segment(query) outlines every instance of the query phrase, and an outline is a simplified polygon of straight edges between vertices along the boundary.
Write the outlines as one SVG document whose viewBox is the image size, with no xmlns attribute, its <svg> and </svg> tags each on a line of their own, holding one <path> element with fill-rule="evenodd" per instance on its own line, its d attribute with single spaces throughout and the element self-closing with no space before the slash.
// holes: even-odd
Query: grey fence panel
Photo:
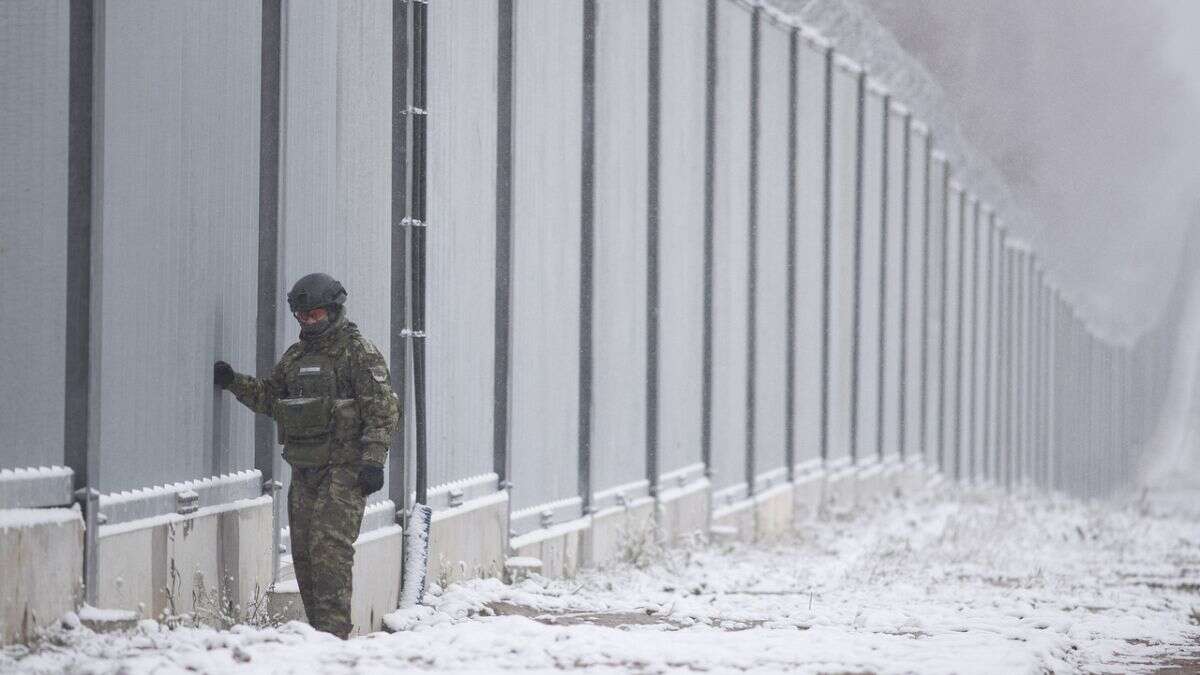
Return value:
<svg viewBox="0 0 1200 675">
<path fill-rule="evenodd" d="M 649 13 L 644 0 L 604 0 L 596 4 L 595 211 L 596 230 L 594 260 L 593 417 L 591 447 L 593 492 L 599 494 L 614 488 L 646 492 L 647 262 L 648 23 Z M 604 499 L 596 499 L 594 506 L 604 507 Z"/>
<path fill-rule="evenodd" d="M 0 224 L 0 314 L 9 318 L 0 324 L 0 425 L 5 431 L 0 447 L 0 468 L 63 465 L 67 258 L 68 4 L 21 0 L 0 4 L 0 132 Z"/>
<path fill-rule="evenodd" d="M 886 221 L 884 227 L 884 272 L 882 280 L 883 291 L 881 301 L 883 306 L 880 451 L 882 456 L 891 459 L 899 456 L 901 445 L 903 392 L 905 329 L 904 319 L 906 296 L 905 261 L 907 229 L 905 215 L 905 138 L 907 127 L 906 112 L 892 105 L 888 118 L 886 185 Z"/>
<path fill-rule="evenodd" d="M 887 110 L 884 96 L 872 87 L 866 91 L 863 126 L 861 221 L 856 257 L 855 364 L 854 378 L 855 388 L 854 456 L 858 463 L 873 463 L 879 460 L 881 331 L 883 239 L 883 189 L 886 167 L 884 161 L 884 138 Z"/>
<path fill-rule="evenodd" d="M 512 356 L 510 447 L 513 478 L 514 527 L 519 531 L 529 529 L 520 512 L 554 503 L 578 504 L 578 450 L 580 266 L 582 93 L 582 2 L 550 0 L 518 0 L 514 3 L 513 164 Z M 566 508 L 560 518 L 578 514 L 578 509 Z"/>
<path fill-rule="evenodd" d="M 732 0 L 717 0 L 717 47 L 713 254 L 713 330 L 712 419 L 712 457 L 716 498 L 732 500 L 744 496 L 747 490 L 745 468 L 747 445 L 748 330 L 747 325 L 749 261 L 750 138 L 751 12 L 743 5 Z"/>
<path fill-rule="evenodd" d="M 434 2 L 428 7 L 428 102 L 427 181 L 428 197 L 426 327 L 429 483 L 433 486 L 493 472 L 495 334 L 496 228 L 497 1 L 485 0 L 476 2 Z"/>
<path fill-rule="evenodd" d="M 788 192 L 793 189 L 789 165 L 790 119 L 790 32 L 760 16 L 760 68 L 758 137 L 756 277 L 755 344 L 755 467 L 759 489 L 786 479 L 787 403 L 788 351 L 794 347 L 787 343 L 789 261 L 788 246 L 790 220 Z"/>
<path fill-rule="evenodd" d="M 904 277 L 905 301 L 904 368 L 904 390 L 901 420 L 903 427 L 903 450 L 905 457 L 925 457 L 927 446 L 924 439 L 923 411 L 927 411 L 927 370 L 930 362 L 926 359 L 926 346 L 929 336 L 927 308 L 932 270 L 927 261 L 930 245 L 930 221 L 927 216 L 930 171 L 928 138 L 923 126 L 910 122 L 907 134 L 907 232 Z"/>
<path fill-rule="evenodd" d="M 659 378 L 659 468 L 664 476 L 687 469 L 691 477 L 702 463 L 701 442 L 703 335 L 708 328 L 704 323 L 704 249 L 706 45 L 706 4 L 689 0 L 661 0 L 663 31 L 661 49 L 661 120 L 659 158 L 660 324 Z"/>
<path fill-rule="evenodd" d="M 833 75 L 833 132 L 831 158 L 831 218 L 830 227 L 829 342 L 828 366 L 829 370 L 827 453 L 826 462 L 834 466 L 851 460 L 851 430 L 854 410 L 852 401 L 853 371 L 855 251 L 856 241 L 856 161 L 857 157 L 859 74 L 841 67 L 835 67 Z"/>
<path fill-rule="evenodd" d="M 821 442 L 824 287 L 824 238 L 825 88 L 826 48 L 804 40 L 798 51 L 796 95 L 797 99 L 796 158 L 797 162 L 796 191 L 796 258 L 793 266 L 795 290 L 795 362 L 794 381 L 793 442 L 795 461 L 803 470 L 815 469 L 821 458 Z"/>
<path fill-rule="evenodd" d="M 941 156 L 933 158 L 928 176 L 929 209 L 927 230 L 928 234 L 925 282 L 927 290 L 925 297 L 924 396 L 922 419 L 922 449 L 926 462 L 934 468 L 941 469 L 940 439 L 943 410 L 943 383 L 945 342 L 944 335 L 945 302 L 946 240 L 945 216 L 949 166 Z"/>
<path fill-rule="evenodd" d="M 212 386 L 212 360 L 222 357 L 247 371 L 255 361 L 257 259 L 260 6 L 234 2 L 189 5 L 110 2 L 97 15 L 98 78 L 104 93 L 94 112 L 103 149 L 94 160 L 99 172 L 93 226 L 91 446 L 98 452 L 98 489 L 109 492 L 224 473 L 253 467 L 253 421 L 251 413 Z"/>
<path fill-rule="evenodd" d="M 303 275 L 321 270 L 340 280 L 348 291 L 347 312 L 364 336 L 383 351 L 390 342 L 391 300 L 391 164 L 392 4 L 384 0 L 356 3 L 289 2 L 283 6 L 283 44 L 281 128 L 279 255 L 280 289 L 287 289 Z M 298 339 L 298 325 L 287 310 L 279 311 L 279 353 Z M 387 486 L 371 498 L 372 502 L 387 501 Z M 405 410 L 411 412 L 411 402 L 405 402 Z"/>
<path fill-rule="evenodd" d="M 941 408 L 941 427 L 939 441 L 939 455 L 943 473 L 949 479 L 957 478 L 960 464 L 961 450 L 959 435 L 961 412 L 961 404 L 959 393 L 961 389 L 963 348 L 961 340 L 962 310 L 962 207 L 964 196 L 962 188 L 952 182 L 947 192 L 946 228 L 944 244 L 945 256 L 943 269 L 945 282 L 943 337 L 943 398 Z"/>
<path fill-rule="evenodd" d="M 969 481 L 973 478 L 975 445 L 975 342 L 977 334 L 976 272 L 977 258 L 975 254 L 976 238 L 976 210 L 977 198 L 964 191 L 961 202 L 960 245 L 960 289 L 958 295 L 961 306 L 959 312 L 959 399 L 957 407 L 959 418 L 957 439 L 959 450 L 959 478 L 964 481 Z"/>
</svg>

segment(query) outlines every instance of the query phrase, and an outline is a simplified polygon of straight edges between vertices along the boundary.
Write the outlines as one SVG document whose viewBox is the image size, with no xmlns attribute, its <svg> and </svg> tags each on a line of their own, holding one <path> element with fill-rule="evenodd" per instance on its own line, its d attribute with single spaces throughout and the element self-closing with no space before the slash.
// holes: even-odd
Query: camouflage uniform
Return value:
<svg viewBox="0 0 1200 675">
<path fill-rule="evenodd" d="M 293 564 L 307 618 L 313 627 L 346 638 L 351 630 L 352 572 L 355 540 L 358 536 L 366 500 L 358 483 L 359 468 L 369 464 L 383 468 L 390 438 L 399 425 L 400 405 L 392 390 L 386 362 L 376 347 L 364 338 L 343 312 L 322 335 L 292 344 L 267 379 L 238 374 L 228 388 L 239 401 L 257 413 L 268 414 L 280 422 L 280 439 L 284 446 L 284 457 L 294 467 L 288 501 Z M 292 401 L 312 401 L 318 398 L 330 399 L 334 408 L 327 414 L 332 418 L 322 451 L 316 459 L 283 429 L 280 404 Z"/>
</svg>

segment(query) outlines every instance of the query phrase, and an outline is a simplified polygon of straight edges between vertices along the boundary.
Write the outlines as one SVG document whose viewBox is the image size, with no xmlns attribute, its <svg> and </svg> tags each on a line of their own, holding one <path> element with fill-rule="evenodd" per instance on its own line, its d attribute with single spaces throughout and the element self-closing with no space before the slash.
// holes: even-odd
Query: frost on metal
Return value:
<svg viewBox="0 0 1200 675">
<path fill-rule="evenodd" d="M 412 510 L 404 536 L 404 549 L 403 580 L 399 600 L 399 608 L 404 609 L 413 608 L 421 602 L 425 592 L 429 552 L 429 537 L 433 511 L 428 506 L 417 504 Z"/>
</svg>

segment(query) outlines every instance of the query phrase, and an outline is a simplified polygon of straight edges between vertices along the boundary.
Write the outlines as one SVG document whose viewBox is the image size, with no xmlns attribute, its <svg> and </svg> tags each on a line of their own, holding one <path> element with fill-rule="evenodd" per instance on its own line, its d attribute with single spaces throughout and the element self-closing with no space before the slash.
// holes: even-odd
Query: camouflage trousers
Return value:
<svg viewBox="0 0 1200 675">
<path fill-rule="evenodd" d="M 288 497 L 291 548 L 295 573 L 308 622 L 315 628 L 347 639 L 352 627 L 351 617 L 352 573 L 355 541 L 358 535 L 365 508 L 365 499 L 357 483 L 358 467 L 344 465 L 333 465 L 319 468 L 294 470 Z"/>
</svg>

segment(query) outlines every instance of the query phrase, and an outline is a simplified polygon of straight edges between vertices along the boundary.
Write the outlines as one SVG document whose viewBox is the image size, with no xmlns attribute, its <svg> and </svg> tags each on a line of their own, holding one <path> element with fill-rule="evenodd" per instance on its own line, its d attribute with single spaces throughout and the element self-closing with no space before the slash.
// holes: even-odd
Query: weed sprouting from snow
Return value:
<svg viewBox="0 0 1200 675">
<path fill-rule="evenodd" d="M 197 574 L 193 587 L 193 620 L 195 624 L 207 626 L 221 630 L 227 630 L 236 625 L 246 625 L 258 628 L 275 627 L 287 622 L 282 614 L 272 610 L 267 593 L 257 584 L 248 602 L 243 605 L 237 602 L 232 591 L 234 585 L 232 577 L 227 577 L 224 583 L 215 588 L 207 588 L 202 574 Z"/>
<path fill-rule="evenodd" d="M 666 550 L 662 543 L 663 538 L 660 530 L 652 517 L 642 518 L 628 516 L 619 531 L 618 561 L 643 570 L 666 559 Z"/>
</svg>

